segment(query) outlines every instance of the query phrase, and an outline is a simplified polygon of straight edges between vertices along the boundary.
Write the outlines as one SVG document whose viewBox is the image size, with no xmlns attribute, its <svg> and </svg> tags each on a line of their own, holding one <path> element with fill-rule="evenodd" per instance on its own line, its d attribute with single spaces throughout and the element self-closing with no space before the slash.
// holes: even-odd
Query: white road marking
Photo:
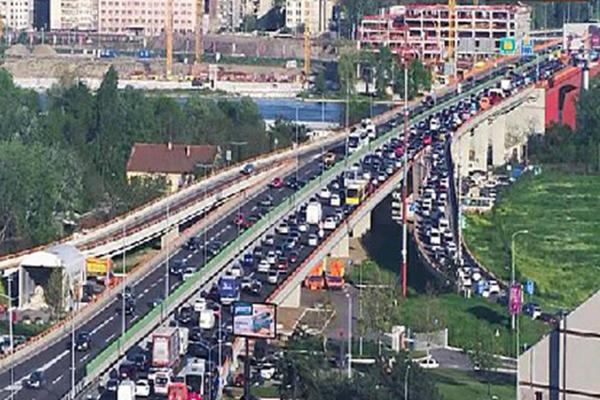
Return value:
<svg viewBox="0 0 600 400">
<path fill-rule="evenodd" d="M 63 377 L 63 375 L 58 376 L 56 379 L 55 378 L 52 382 L 52 384 L 55 384 L 60 381 Z"/>
<path fill-rule="evenodd" d="M 94 330 L 90 331 L 90 335 L 93 335 L 105 326 L 111 322 L 114 318 L 114 316 L 111 316 L 111 317 L 104 321 L 93 329 Z"/>
<path fill-rule="evenodd" d="M 88 354 L 84 355 L 81 359 L 82 362 L 84 362 L 89 358 L 90 354 L 89 352 Z"/>
<path fill-rule="evenodd" d="M 105 343 L 107 343 L 111 341 L 116 335 L 114 332 L 113 334 L 112 334 L 108 337 L 105 339 Z"/>
</svg>

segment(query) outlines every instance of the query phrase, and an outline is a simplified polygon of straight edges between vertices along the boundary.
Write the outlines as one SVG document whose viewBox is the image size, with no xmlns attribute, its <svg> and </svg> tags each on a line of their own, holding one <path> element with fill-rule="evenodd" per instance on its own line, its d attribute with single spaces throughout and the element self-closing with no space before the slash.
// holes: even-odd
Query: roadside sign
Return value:
<svg viewBox="0 0 600 400">
<path fill-rule="evenodd" d="M 467 225 L 467 221 L 464 215 L 460 215 L 460 228 L 462 229 L 466 229 Z"/>
<path fill-rule="evenodd" d="M 226 161 L 230 162 L 232 158 L 232 154 L 231 150 L 226 150 Z"/>
<path fill-rule="evenodd" d="M 519 314 L 521 307 L 521 284 L 515 284 L 510 287 L 509 298 L 509 313 L 512 315 Z"/>
<path fill-rule="evenodd" d="M 531 296 L 534 294 L 534 290 L 535 286 L 533 281 L 531 280 L 527 280 L 525 284 L 525 290 L 528 295 Z"/>
<path fill-rule="evenodd" d="M 522 56 L 523 55 L 533 55 L 533 43 L 528 37 L 524 37 L 521 42 L 520 51 Z"/>
<path fill-rule="evenodd" d="M 513 55 L 515 52 L 516 48 L 515 39 L 511 37 L 506 37 L 501 39 L 500 44 L 500 50 L 501 54 L 506 55 Z"/>
</svg>

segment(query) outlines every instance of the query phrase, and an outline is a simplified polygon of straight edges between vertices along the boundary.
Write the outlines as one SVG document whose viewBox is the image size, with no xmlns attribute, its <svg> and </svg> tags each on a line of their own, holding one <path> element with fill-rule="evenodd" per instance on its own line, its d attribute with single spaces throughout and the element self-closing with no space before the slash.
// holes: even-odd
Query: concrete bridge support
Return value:
<svg viewBox="0 0 600 400">
<path fill-rule="evenodd" d="M 334 247 L 329 254 L 331 257 L 338 258 L 348 258 L 349 256 L 349 234 L 345 234 L 341 239 Z M 369 225 L 370 223 L 370 218 L 369 220 Z"/>
<path fill-rule="evenodd" d="M 301 285 L 296 285 L 289 294 L 279 305 L 281 307 L 296 308 L 300 307 L 301 301 Z"/>
<path fill-rule="evenodd" d="M 173 227 L 161 237 L 161 250 L 166 250 L 167 246 L 167 243 L 174 243 L 177 239 L 179 236 L 179 232 L 178 227 Z"/>
<path fill-rule="evenodd" d="M 501 166 L 513 159 L 523 162 L 526 158 L 526 145 L 529 136 L 536 134 L 543 134 L 545 129 L 545 103 L 544 88 L 531 88 L 508 99 L 484 113 L 467 122 L 460 130 L 460 136 L 455 139 L 452 144 L 452 156 L 460 165 L 460 171 L 463 176 L 472 171 L 482 171 Z"/>
<path fill-rule="evenodd" d="M 369 212 L 362 217 L 352 229 L 352 237 L 357 238 L 359 238 L 366 234 L 371 228 L 371 212 Z"/>
</svg>

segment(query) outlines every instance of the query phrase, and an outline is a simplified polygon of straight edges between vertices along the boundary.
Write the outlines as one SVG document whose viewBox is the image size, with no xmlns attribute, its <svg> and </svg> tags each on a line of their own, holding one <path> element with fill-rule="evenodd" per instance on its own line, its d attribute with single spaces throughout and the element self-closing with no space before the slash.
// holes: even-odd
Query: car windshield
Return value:
<svg viewBox="0 0 600 400">
<path fill-rule="evenodd" d="M 42 373 L 38 371 L 36 371 L 31 374 L 31 380 L 36 381 L 37 381 L 41 380 L 42 376 Z"/>
<path fill-rule="evenodd" d="M 156 383 L 160 385 L 166 385 L 168 383 L 168 379 L 164 377 L 157 377 L 155 380 Z"/>
</svg>

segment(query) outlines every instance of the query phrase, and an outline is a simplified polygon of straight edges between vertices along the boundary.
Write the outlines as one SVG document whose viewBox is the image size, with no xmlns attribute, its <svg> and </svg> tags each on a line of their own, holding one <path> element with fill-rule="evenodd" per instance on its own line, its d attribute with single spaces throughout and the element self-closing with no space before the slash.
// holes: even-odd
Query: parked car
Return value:
<svg viewBox="0 0 600 400">
<path fill-rule="evenodd" d="M 439 367 L 439 363 L 434 359 L 431 357 L 427 357 L 423 359 L 422 359 L 418 362 L 419 366 L 424 369 L 434 369 Z"/>
</svg>

